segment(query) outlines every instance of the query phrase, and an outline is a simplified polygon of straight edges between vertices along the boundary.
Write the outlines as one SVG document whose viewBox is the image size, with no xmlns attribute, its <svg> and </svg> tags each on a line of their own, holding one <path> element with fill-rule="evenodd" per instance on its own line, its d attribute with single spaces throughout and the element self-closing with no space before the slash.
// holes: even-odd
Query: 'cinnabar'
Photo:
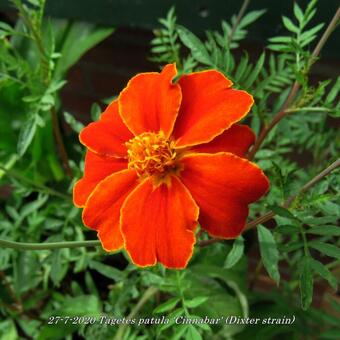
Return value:
<svg viewBox="0 0 340 340">
<path fill-rule="evenodd" d="M 228 239 L 237 237 L 243 231 L 248 214 L 248 205 L 257 200 L 268 191 L 269 183 L 267 178 L 259 167 L 244 158 L 247 151 L 254 142 L 255 136 L 250 128 L 236 123 L 248 114 L 254 100 L 247 92 L 231 88 L 232 82 L 215 69 L 181 76 L 177 83 L 172 82 L 177 73 L 175 64 L 168 64 L 160 73 L 154 72 L 139 74 L 132 78 L 116 100 L 109 105 L 98 121 L 90 124 L 80 132 L 80 142 L 88 148 L 85 160 L 84 177 L 75 184 L 73 196 L 75 205 L 83 208 L 83 221 L 86 226 L 97 231 L 105 251 L 116 251 L 124 247 L 134 264 L 141 267 L 154 265 L 158 262 L 169 268 L 185 268 L 192 255 L 195 239 L 195 231 L 198 224 L 213 237 Z"/>
</svg>

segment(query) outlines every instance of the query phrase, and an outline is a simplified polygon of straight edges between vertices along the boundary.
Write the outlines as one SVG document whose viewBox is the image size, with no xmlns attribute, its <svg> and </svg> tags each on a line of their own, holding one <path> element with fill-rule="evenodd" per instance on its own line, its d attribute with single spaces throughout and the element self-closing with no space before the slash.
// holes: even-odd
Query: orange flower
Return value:
<svg viewBox="0 0 340 340">
<path fill-rule="evenodd" d="M 169 64 L 159 73 L 153 72 L 139 74 L 131 79 L 116 101 L 112 102 L 101 116 L 99 121 L 91 123 L 80 132 L 80 140 L 88 149 L 85 160 L 84 177 L 75 184 L 73 197 L 75 205 L 84 208 L 82 216 L 84 224 L 90 228 L 96 230 L 105 250 L 113 252 L 124 247 L 134 264 L 142 267 L 154 265 L 158 262 L 169 268 L 185 268 L 192 255 L 195 239 L 195 231 L 199 222 L 202 228 L 211 236 L 226 239 L 235 238 L 243 231 L 248 213 L 248 205 L 266 193 L 269 187 L 268 179 L 258 166 L 242 158 L 254 141 L 255 137 L 251 129 L 244 125 L 234 124 L 248 114 L 254 99 L 246 92 L 230 88 L 233 83 L 216 70 L 203 71 L 181 76 L 177 84 L 172 81 L 177 72 L 175 64 Z"/>
</svg>

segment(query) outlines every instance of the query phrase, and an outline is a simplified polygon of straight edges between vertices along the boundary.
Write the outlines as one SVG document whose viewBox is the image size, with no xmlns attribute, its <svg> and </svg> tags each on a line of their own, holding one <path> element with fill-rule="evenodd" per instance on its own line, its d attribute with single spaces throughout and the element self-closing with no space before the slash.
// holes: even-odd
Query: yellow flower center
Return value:
<svg viewBox="0 0 340 340">
<path fill-rule="evenodd" d="M 139 176 L 148 175 L 148 176 L 157 175 L 165 175 L 167 171 L 175 167 L 176 152 L 174 149 L 174 142 L 166 139 L 164 134 L 161 130 L 159 133 L 146 132 L 139 135 L 126 142 L 126 144 L 128 151 L 128 169 L 135 169 Z"/>
</svg>

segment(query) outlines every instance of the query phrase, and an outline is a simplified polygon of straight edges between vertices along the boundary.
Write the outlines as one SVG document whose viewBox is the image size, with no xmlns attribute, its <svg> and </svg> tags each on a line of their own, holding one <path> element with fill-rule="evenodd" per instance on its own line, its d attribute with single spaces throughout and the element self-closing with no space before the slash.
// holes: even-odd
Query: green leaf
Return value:
<svg viewBox="0 0 340 340">
<path fill-rule="evenodd" d="M 15 325 L 15 323 L 10 319 L 6 320 L 0 321 L 0 340 L 15 340 L 19 339 Z"/>
<path fill-rule="evenodd" d="M 296 217 L 287 209 L 283 207 L 275 205 L 272 205 L 268 207 L 271 210 L 276 214 L 282 217 L 284 217 L 290 219 L 296 220 Z"/>
<path fill-rule="evenodd" d="M 282 234 L 288 235 L 292 235 L 299 232 L 300 230 L 297 226 L 291 225 L 279 225 L 279 226 L 275 228 L 275 232 L 276 231 Z"/>
<path fill-rule="evenodd" d="M 290 31 L 294 33 L 298 33 L 299 32 L 299 28 L 294 25 L 293 23 L 288 17 L 284 16 L 283 15 L 282 19 L 284 26 Z"/>
<path fill-rule="evenodd" d="M 302 308 L 303 310 L 307 310 L 310 305 L 312 301 L 313 295 L 313 277 L 311 267 L 311 259 L 309 256 L 305 256 L 302 260 L 301 264 L 300 283 L 300 288 L 301 302 Z"/>
<path fill-rule="evenodd" d="M 83 54 L 84 54 L 90 49 L 113 33 L 115 29 L 106 27 L 100 27 L 90 23 L 81 22 L 77 21 L 73 21 L 70 25 L 64 20 L 61 25 L 59 21 L 54 21 L 53 24 L 60 27 L 55 27 L 55 30 L 59 32 L 59 39 L 57 39 L 57 43 L 61 44 L 60 49 L 61 57 L 56 61 L 55 78 L 61 78 L 65 72 L 79 60 Z"/>
<path fill-rule="evenodd" d="M 298 2 L 294 2 L 294 6 L 293 8 L 295 17 L 297 18 L 301 26 L 302 22 L 303 24 L 304 19 L 304 15 L 301 9 L 297 3 Z"/>
<path fill-rule="evenodd" d="M 184 45 L 190 49 L 193 56 L 196 60 L 206 65 L 213 66 L 208 52 L 206 48 L 199 38 L 183 26 L 180 26 L 176 29 L 178 29 L 179 36 Z"/>
<path fill-rule="evenodd" d="M 32 141 L 36 131 L 37 125 L 36 116 L 29 118 L 22 126 L 20 130 L 18 140 L 17 147 L 17 151 L 19 155 L 19 156 L 23 156 L 27 150 Z"/>
<path fill-rule="evenodd" d="M 270 230 L 260 224 L 257 228 L 261 256 L 263 263 L 270 277 L 278 283 L 280 279 L 280 274 L 278 270 L 279 255 L 276 243 L 274 238 Z"/>
<path fill-rule="evenodd" d="M 317 250 L 323 254 L 327 256 L 337 258 L 335 259 L 340 259 L 340 250 L 337 246 L 322 242 L 318 241 L 312 241 L 308 243 L 309 246 Z"/>
<path fill-rule="evenodd" d="M 100 105 L 96 103 L 93 103 L 90 110 L 92 120 L 94 121 L 98 121 L 100 118 L 100 116 L 102 112 Z"/>
<path fill-rule="evenodd" d="M 226 259 L 224 264 L 224 268 L 230 269 L 231 268 L 240 260 L 243 254 L 244 250 L 244 240 L 242 236 L 240 236 L 234 241 L 233 246 Z"/>
<path fill-rule="evenodd" d="M 50 276 L 54 284 L 57 285 L 65 276 L 67 272 L 68 267 L 67 263 L 63 263 L 63 256 L 62 256 L 65 249 L 57 249 L 52 252 L 51 270 L 50 275 Z"/>
<path fill-rule="evenodd" d="M 106 265 L 96 261 L 90 261 L 89 266 L 90 268 L 95 270 L 104 276 L 105 276 L 118 282 L 124 280 L 125 276 L 125 274 L 121 271 L 111 266 Z"/>
<path fill-rule="evenodd" d="M 245 87 L 247 88 L 251 87 L 257 78 L 261 71 L 263 67 L 265 59 L 265 53 L 263 52 L 259 58 L 257 63 L 253 70 L 247 78 L 246 82 L 244 84 Z"/>
<path fill-rule="evenodd" d="M 313 270 L 326 280 L 327 280 L 331 287 L 335 290 L 337 290 L 337 280 L 335 276 L 330 272 L 326 266 L 325 266 L 320 262 L 314 259 L 311 259 L 310 261 L 311 267 Z"/>
<path fill-rule="evenodd" d="M 159 313 L 163 313 L 171 310 L 177 305 L 180 300 L 179 298 L 173 298 L 168 300 L 162 304 L 158 306 L 154 309 L 153 313 L 157 314 Z"/>
<path fill-rule="evenodd" d="M 245 15 L 244 16 L 238 26 L 238 29 L 244 28 L 250 24 L 254 22 L 266 12 L 265 8 L 264 10 L 255 10 L 250 12 Z"/>
<path fill-rule="evenodd" d="M 319 235 L 339 236 L 340 236 L 340 227 L 334 226 L 329 226 L 325 225 L 327 226 L 321 226 L 309 228 L 307 231 L 307 233 Z"/>
<path fill-rule="evenodd" d="M 80 122 L 75 119 L 74 116 L 65 111 L 64 113 L 63 111 L 64 118 L 65 120 L 77 134 L 78 133 L 84 128 L 84 125 Z"/>
<path fill-rule="evenodd" d="M 184 303 L 186 307 L 191 308 L 195 308 L 202 304 L 208 300 L 208 297 L 200 296 L 202 297 L 195 297 L 194 299 L 190 300 L 185 300 Z"/>
<path fill-rule="evenodd" d="M 190 325 L 188 328 L 188 330 L 185 339 L 188 340 L 202 340 L 202 338 L 200 334 L 196 328 L 194 326 Z"/>
</svg>

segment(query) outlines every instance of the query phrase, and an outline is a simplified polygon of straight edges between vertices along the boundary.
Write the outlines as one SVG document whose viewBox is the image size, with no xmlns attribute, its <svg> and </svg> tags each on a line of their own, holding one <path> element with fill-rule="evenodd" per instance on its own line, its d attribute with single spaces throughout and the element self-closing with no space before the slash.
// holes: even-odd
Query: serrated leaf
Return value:
<svg viewBox="0 0 340 340">
<path fill-rule="evenodd" d="M 17 147 L 17 151 L 19 155 L 19 156 L 23 156 L 31 143 L 35 134 L 37 126 L 35 117 L 31 117 L 23 124 L 20 130 L 18 140 Z"/>
<path fill-rule="evenodd" d="M 260 224 L 257 228 L 259 242 L 261 257 L 264 265 L 268 273 L 272 279 L 279 283 L 280 279 L 280 274 L 278 268 L 279 255 L 277 247 L 276 242 L 270 230 Z"/>
<path fill-rule="evenodd" d="M 330 257 L 337 258 L 335 259 L 340 259 L 340 250 L 337 246 L 326 243 L 319 241 L 312 241 L 308 243 L 309 246 L 317 250 L 321 253 Z"/>
<path fill-rule="evenodd" d="M 185 300 L 185 306 L 189 308 L 195 308 L 202 304 L 208 300 L 208 297 L 197 297 L 191 300 Z"/>
<path fill-rule="evenodd" d="M 179 34 L 179 38 L 180 38 L 184 45 L 190 49 L 193 56 L 196 60 L 206 65 L 208 65 L 213 66 L 208 52 L 205 46 L 198 37 L 191 32 L 187 29 L 185 27 L 179 26 L 177 29 Z"/>
<path fill-rule="evenodd" d="M 180 300 L 179 298 L 174 298 L 170 299 L 158 306 L 154 309 L 153 313 L 157 314 L 159 313 L 163 313 L 171 310 L 177 305 Z"/>
<path fill-rule="evenodd" d="M 226 259 L 223 267 L 228 269 L 233 267 L 241 258 L 243 254 L 244 250 L 244 240 L 242 236 L 240 236 L 234 241 L 233 246 Z"/>
<path fill-rule="evenodd" d="M 337 280 L 335 276 L 330 272 L 326 266 L 325 266 L 320 262 L 314 259 L 311 259 L 310 262 L 312 269 L 322 277 L 326 280 L 327 280 L 331 287 L 335 290 L 337 289 Z"/>
<path fill-rule="evenodd" d="M 310 305 L 312 301 L 313 295 L 313 277 L 311 267 L 311 261 L 310 263 L 311 258 L 307 256 L 305 256 L 302 260 L 301 264 L 300 283 L 300 288 L 301 302 L 302 308 L 303 310 L 307 310 Z"/>
</svg>

